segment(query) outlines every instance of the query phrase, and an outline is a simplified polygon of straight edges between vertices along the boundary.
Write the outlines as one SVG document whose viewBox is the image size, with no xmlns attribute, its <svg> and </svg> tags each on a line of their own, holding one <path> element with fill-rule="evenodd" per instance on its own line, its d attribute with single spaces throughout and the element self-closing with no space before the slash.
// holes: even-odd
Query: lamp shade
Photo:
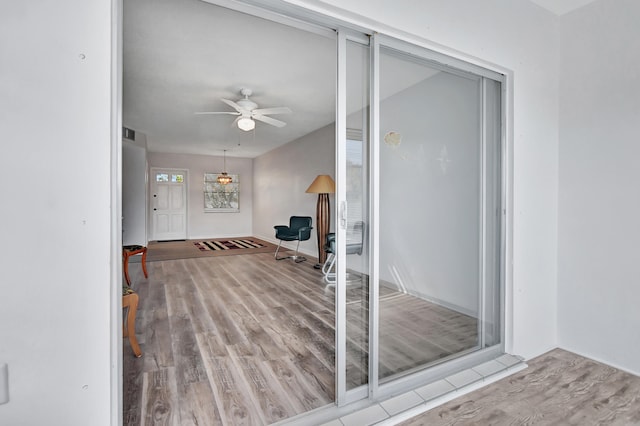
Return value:
<svg viewBox="0 0 640 426">
<path fill-rule="evenodd" d="M 318 194 L 329 193 L 335 193 L 335 183 L 333 179 L 328 175 L 318 175 L 308 188 L 305 193 L 314 193 Z"/>
</svg>

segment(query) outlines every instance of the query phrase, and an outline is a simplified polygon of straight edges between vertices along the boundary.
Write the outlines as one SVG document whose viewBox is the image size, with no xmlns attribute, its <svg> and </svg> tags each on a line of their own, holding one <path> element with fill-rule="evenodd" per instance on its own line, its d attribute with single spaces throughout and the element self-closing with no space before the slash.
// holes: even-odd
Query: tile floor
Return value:
<svg viewBox="0 0 640 426">
<path fill-rule="evenodd" d="M 401 395 L 391 398 L 380 403 L 349 414 L 324 424 L 321 426 L 365 426 L 378 424 L 383 425 L 391 425 L 407 419 L 407 413 L 411 410 L 411 415 L 415 415 L 422 411 L 432 408 L 436 399 L 443 398 L 443 402 L 462 395 L 484 384 L 492 382 L 526 367 L 525 363 L 518 357 L 508 354 L 504 354 L 494 360 L 489 361 Z"/>
</svg>

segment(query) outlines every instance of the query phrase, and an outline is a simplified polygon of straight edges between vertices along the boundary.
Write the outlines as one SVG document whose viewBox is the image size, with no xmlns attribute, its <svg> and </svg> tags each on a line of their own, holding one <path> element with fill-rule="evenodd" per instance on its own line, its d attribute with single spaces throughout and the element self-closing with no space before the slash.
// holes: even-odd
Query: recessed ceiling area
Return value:
<svg viewBox="0 0 640 426">
<path fill-rule="evenodd" d="M 148 151 L 156 152 L 219 155 L 226 149 L 228 156 L 253 158 L 335 121 L 336 65 L 336 38 L 306 31 L 234 11 L 197 0 L 125 0 L 123 31 L 123 125 L 146 135 Z M 232 115 L 195 115 L 203 111 L 235 111 L 220 99 L 238 101 L 241 97 L 241 88 L 252 89 L 251 100 L 261 108 L 289 106 L 293 113 L 270 116 L 288 124 L 280 128 L 258 121 L 253 131 L 243 131 L 231 125 L 237 117 Z"/>
</svg>

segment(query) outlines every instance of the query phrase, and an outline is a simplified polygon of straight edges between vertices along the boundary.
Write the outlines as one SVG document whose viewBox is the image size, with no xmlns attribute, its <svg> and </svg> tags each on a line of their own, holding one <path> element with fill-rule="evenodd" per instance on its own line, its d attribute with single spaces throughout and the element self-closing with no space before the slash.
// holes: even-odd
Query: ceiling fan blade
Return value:
<svg viewBox="0 0 640 426">
<path fill-rule="evenodd" d="M 274 107 L 270 108 L 256 109 L 252 111 L 253 113 L 262 115 L 277 114 L 288 114 L 293 113 L 291 109 L 287 107 Z"/>
<path fill-rule="evenodd" d="M 219 115 L 223 114 L 224 115 L 240 115 L 240 113 L 238 112 L 196 112 L 193 114 L 198 115 Z"/>
<path fill-rule="evenodd" d="M 271 118 L 271 117 L 264 116 L 257 114 L 255 114 L 251 117 L 254 119 L 280 128 L 285 126 L 286 124 L 285 122 Z"/>
<path fill-rule="evenodd" d="M 219 99 L 222 101 L 236 110 L 236 111 L 241 112 L 243 111 L 242 107 L 235 102 L 227 99 L 221 99 L 223 98 Z"/>
</svg>

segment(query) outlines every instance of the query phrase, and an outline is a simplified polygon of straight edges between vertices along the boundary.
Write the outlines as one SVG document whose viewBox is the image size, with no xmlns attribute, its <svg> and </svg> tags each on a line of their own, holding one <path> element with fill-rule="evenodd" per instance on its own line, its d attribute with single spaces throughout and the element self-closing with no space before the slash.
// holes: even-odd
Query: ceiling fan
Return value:
<svg viewBox="0 0 640 426">
<path fill-rule="evenodd" d="M 237 111 L 201 112 L 197 112 L 194 114 L 203 115 L 210 115 L 225 114 L 238 116 L 231 126 L 236 125 L 243 131 L 249 131 L 255 128 L 255 120 L 263 122 L 280 128 L 286 126 L 285 122 L 267 116 L 269 115 L 280 114 L 287 114 L 292 112 L 289 107 L 256 108 L 259 106 L 248 97 L 252 95 L 252 90 L 247 88 L 243 88 L 239 91 L 244 98 L 235 102 L 227 99 L 220 99 L 225 103 Z"/>
</svg>

